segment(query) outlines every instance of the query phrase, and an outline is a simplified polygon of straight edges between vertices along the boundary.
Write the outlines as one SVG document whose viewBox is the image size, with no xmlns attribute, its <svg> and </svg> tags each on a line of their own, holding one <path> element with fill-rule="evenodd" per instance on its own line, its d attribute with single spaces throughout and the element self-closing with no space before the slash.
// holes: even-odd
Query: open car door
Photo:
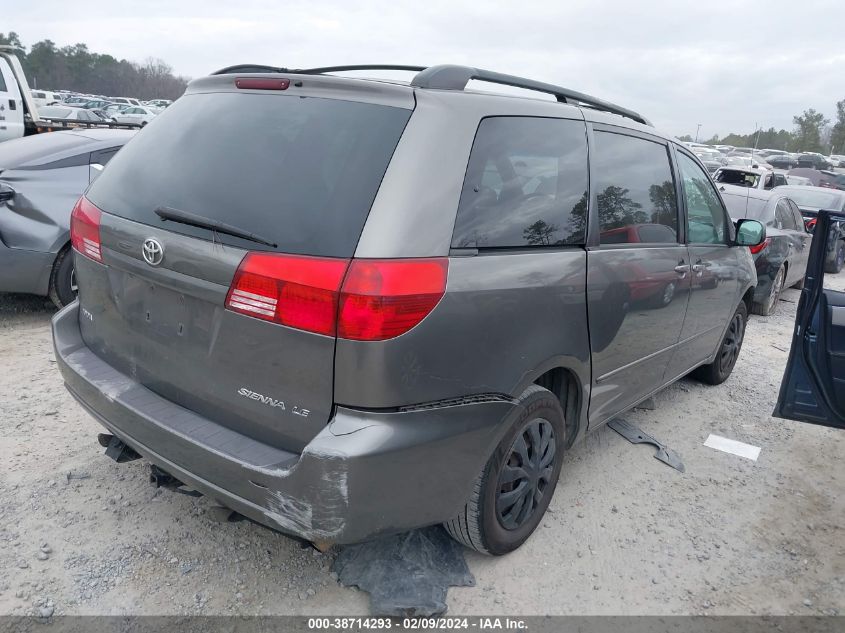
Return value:
<svg viewBox="0 0 845 633">
<path fill-rule="evenodd" d="M 799 301 L 790 352 L 773 416 L 783 418 L 845 429 L 845 293 L 824 289 L 826 238 L 833 222 L 845 220 L 845 214 L 828 211 L 819 211 L 809 257 L 804 287 Z"/>
</svg>

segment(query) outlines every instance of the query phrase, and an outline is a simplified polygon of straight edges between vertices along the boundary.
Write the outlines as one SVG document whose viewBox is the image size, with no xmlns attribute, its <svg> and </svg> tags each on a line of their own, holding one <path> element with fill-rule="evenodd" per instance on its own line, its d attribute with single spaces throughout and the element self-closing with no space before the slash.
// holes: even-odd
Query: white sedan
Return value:
<svg viewBox="0 0 845 633">
<path fill-rule="evenodd" d="M 154 108 L 140 106 L 124 108 L 121 112 L 113 115 L 117 122 L 122 123 L 134 123 L 139 124 L 143 127 L 157 116 L 158 112 Z"/>
</svg>

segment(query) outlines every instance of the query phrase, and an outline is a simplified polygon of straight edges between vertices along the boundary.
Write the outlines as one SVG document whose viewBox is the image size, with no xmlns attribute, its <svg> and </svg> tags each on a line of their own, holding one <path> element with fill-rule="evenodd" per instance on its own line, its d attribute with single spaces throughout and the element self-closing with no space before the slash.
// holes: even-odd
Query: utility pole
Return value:
<svg viewBox="0 0 845 633">
<path fill-rule="evenodd" d="M 695 137 L 695 141 L 697 144 L 698 141 L 700 129 L 702 125 L 700 122 L 698 125 L 697 123 L 697 128 Z"/>
</svg>

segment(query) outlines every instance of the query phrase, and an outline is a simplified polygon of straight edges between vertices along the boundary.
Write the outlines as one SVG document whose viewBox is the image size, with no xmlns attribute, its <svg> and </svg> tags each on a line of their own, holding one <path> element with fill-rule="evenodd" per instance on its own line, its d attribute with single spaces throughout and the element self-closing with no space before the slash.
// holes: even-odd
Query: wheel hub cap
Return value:
<svg viewBox="0 0 845 633">
<path fill-rule="evenodd" d="M 515 439 L 499 472 L 496 491 L 496 514 L 500 524 L 506 529 L 511 530 L 517 529 L 523 525 L 532 517 L 550 485 L 555 465 L 555 444 L 554 431 L 551 423 L 544 419 L 538 418 L 527 423 Z"/>
</svg>

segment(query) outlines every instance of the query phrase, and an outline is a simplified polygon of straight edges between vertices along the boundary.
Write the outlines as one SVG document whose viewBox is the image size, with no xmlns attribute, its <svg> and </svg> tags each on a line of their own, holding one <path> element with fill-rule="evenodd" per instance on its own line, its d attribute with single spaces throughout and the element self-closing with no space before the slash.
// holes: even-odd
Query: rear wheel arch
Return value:
<svg viewBox="0 0 845 633">
<path fill-rule="evenodd" d="M 551 391 L 558 399 L 565 416 L 565 428 L 566 432 L 565 443 L 567 448 L 571 447 L 577 437 L 581 427 L 580 416 L 584 400 L 583 390 L 580 379 L 570 368 L 558 366 L 545 371 L 534 379 L 532 383 Z"/>
<path fill-rule="evenodd" d="M 745 303 L 747 311 L 750 314 L 752 310 L 754 293 L 756 288 L 755 286 L 750 286 L 745 292 L 742 298 L 741 302 Z"/>
<path fill-rule="evenodd" d="M 565 449 L 565 415 L 555 394 L 537 384 L 530 384 L 519 397 L 518 415 L 511 423 L 476 479 L 465 507 L 452 519 L 442 524 L 455 540 L 481 553 L 501 555 L 516 549 L 533 533 L 543 517 L 557 485 Z M 510 513 L 519 515 L 518 522 L 509 524 L 507 520 Z M 531 507 L 523 507 L 526 500 L 531 503 Z M 536 433 L 527 429 L 537 427 Z M 536 445 L 530 443 L 534 437 Z"/>
</svg>

